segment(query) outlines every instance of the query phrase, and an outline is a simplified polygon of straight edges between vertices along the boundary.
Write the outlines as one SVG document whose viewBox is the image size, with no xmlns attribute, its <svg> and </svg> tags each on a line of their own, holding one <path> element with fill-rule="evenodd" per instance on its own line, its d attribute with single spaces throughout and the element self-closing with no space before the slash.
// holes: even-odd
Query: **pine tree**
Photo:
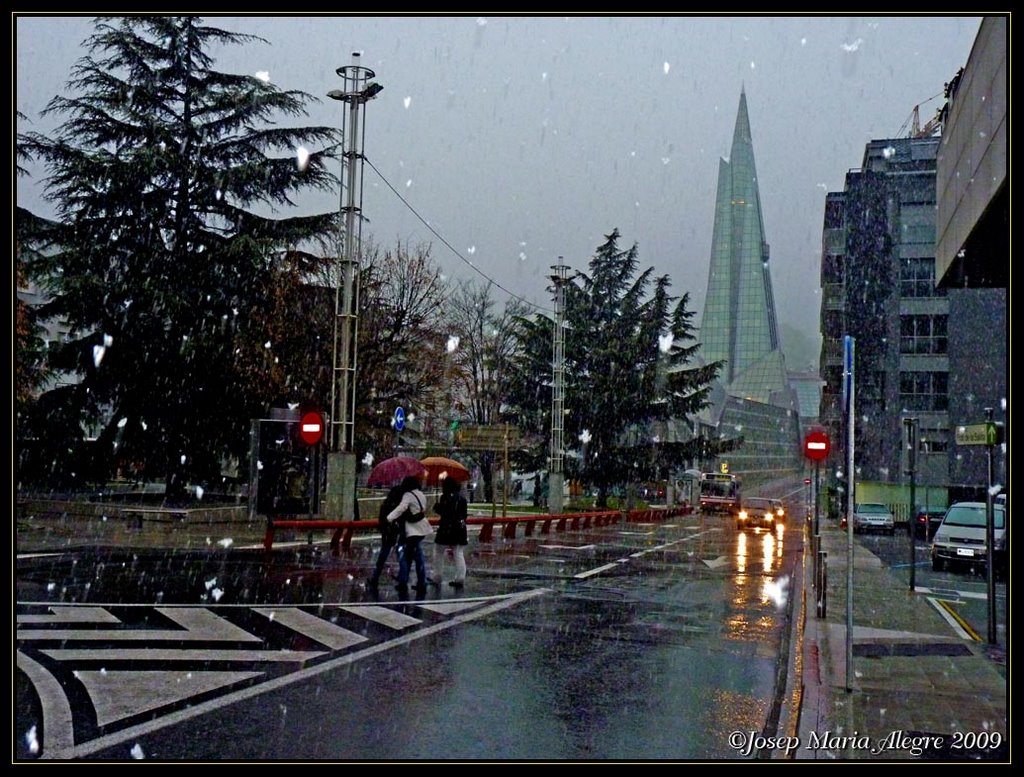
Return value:
<svg viewBox="0 0 1024 777">
<path fill-rule="evenodd" d="M 580 452 L 577 466 L 567 461 L 569 472 L 596 486 L 603 507 L 610 487 L 638 478 L 653 478 L 661 468 L 680 465 L 695 455 L 701 441 L 669 444 L 655 438 L 654 425 L 696 413 L 708 404 L 711 381 L 717 376 L 721 363 L 693 366 L 697 352 L 688 293 L 678 298 L 669 295 L 670 277 L 654 276 L 652 267 L 638 273 L 638 246 L 619 250 L 619 232 L 615 229 L 590 259 L 588 273 L 577 273 L 566 287 L 565 326 L 565 399 L 564 440 L 566 449 Z M 521 366 L 508 385 L 519 420 L 540 433 L 550 425 L 551 337 L 553 322 L 542 315 L 530 321 L 520 321 Z M 714 446 L 726 449 L 729 443 L 715 442 Z M 536 408 L 548 409 L 542 416 Z"/>
<path fill-rule="evenodd" d="M 227 453 L 245 459 L 250 418 L 260 413 L 236 367 L 237 342 L 245 336 L 251 307 L 271 292 L 275 266 L 285 250 L 330 232 L 337 214 L 277 218 L 256 213 L 290 208 L 296 194 L 308 188 L 334 188 L 325 164 L 338 137 L 331 127 L 287 127 L 275 124 L 279 116 L 302 116 L 311 97 L 300 91 L 284 91 L 256 77 L 217 72 L 208 51 L 213 45 L 249 44 L 260 40 L 205 25 L 201 18 L 148 16 L 99 17 L 66 87 L 71 96 L 56 96 L 43 113 L 65 117 L 52 137 L 33 133 L 20 137 L 27 151 L 47 166 L 47 196 L 57 211 L 56 221 L 34 236 L 44 250 L 29 269 L 33 277 L 43 279 L 52 298 L 43 313 L 66 321 L 73 335 L 54 355 L 54 366 L 79 375 L 80 381 L 48 391 L 37 404 L 38 429 L 51 435 L 54 471 L 68 474 L 67 450 L 79 449 L 86 428 L 96 429 L 96 476 L 104 476 L 119 458 L 145 461 L 148 475 L 166 476 L 170 494 L 187 484 L 215 478 Z"/>
</svg>

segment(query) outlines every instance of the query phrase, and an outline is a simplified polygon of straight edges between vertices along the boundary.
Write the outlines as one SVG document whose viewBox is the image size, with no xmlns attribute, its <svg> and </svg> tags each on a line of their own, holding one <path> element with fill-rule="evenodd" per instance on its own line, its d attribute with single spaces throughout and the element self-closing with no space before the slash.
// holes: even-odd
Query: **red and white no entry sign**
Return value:
<svg viewBox="0 0 1024 777">
<path fill-rule="evenodd" d="M 807 457 L 813 460 L 821 460 L 827 457 L 830 449 L 829 439 L 824 431 L 816 430 L 809 433 L 805 439 L 804 452 Z"/>
<path fill-rule="evenodd" d="M 322 439 L 324 423 L 322 417 L 318 412 L 310 411 L 303 415 L 300 424 L 300 438 L 306 444 L 311 446 L 317 444 Z"/>
</svg>

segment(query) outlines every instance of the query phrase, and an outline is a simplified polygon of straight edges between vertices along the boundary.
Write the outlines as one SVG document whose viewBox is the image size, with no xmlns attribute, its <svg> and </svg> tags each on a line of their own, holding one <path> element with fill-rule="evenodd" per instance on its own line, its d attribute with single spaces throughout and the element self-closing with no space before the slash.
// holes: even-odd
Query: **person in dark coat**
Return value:
<svg viewBox="0 0 1024 777">
<path fill-rule="evenodd" d="M 400 503 L 405 492 L 399 484 L 391 488 L 381 505 L 378 516 L 378 527 L 381 537 L 381 546 L 377 558 L 375 568 L 367 584 L 369 588 L 376 589 L 386 561 L 399 539 L 399 527 L 386 520 L 387 515 Z"/>
<path fill-rule="evenodd" d="M 461 492 L 461 486 L 453 477 L 447 477 L 442 482 L 442 495 L 433 508 L 439 514 L 440 520 L 434 540 L 434 566 L 435 576 L 430 581 L 437 586 L 442 584 L 443 557 L 449 549 L 453 553 L 455 565 L 455 576 L 448 585 L 457 588 L 463 588 L 467 571 L 464 553 L 465 547 L 468 543 L 467 525 L 466 521 L 468 510 L 467 502 Z"/>
</svg>

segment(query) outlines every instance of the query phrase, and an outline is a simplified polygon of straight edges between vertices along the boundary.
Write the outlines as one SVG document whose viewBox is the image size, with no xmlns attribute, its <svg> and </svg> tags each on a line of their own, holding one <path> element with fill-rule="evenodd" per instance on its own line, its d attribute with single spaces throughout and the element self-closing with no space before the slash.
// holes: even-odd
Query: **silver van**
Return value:
<svg viewBox="0 0 1024 777">
<path fill-rule="evenodd" d="M 987 562 L 986 533 L 986 504 L 982 502 L 958 502 L 949 507 L 933 538 L 931 549 L 933 571 L 947 567 L 962 566 L 984 567 Z M 1004 499 L 993 504 L 994 534 L 993 556 L 995 569 L 997 573 L 1005 570 L 1006 552 L 1006 509 Z"/>
</svg>

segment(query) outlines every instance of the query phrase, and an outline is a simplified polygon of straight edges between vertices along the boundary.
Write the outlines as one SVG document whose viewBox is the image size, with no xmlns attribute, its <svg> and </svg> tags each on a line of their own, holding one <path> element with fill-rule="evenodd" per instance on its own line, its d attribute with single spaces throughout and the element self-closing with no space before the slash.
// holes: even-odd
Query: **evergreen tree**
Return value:
<svg viewBox="0 0 1024 777">
<path fill-rule="evenodd" d="M 692 366 L 697 350 L 687 293 L 678 298 L 669 295 L 670 277 L 654 276 L 652 267 L 638 273 L 637 245 L 620 251 L 618 230 L 613 231 L 590 259 L 589 273 L 578 273 L 566 286 L 565 327 L 565 398 L 564 441 L 567 449 L 581 452 L 573 466 L 567 458 L 567 470 L 599 488 L 599 505 L 604 505 L 610 487 L 636 479 L 653 479 L 665 467 L 678 466 L 695 455 L 703 443 L 724 451 L 731 445 L 726 441 L 696 441 L 670 444 L 658 438 L 657 425 L 696 413 L 708 404 L 711 381 L 717 376 L 721 363 Z M 541 315 L 530 321 L 521 321 L 519 331 L 523 367 L 508 385 L 521 419 L 527 419 L 537 433 L 550 425 L 551 337 L 553 322 Z M 539 415 L 536 408 L 547 408 L 546 418 Z"/>
<path fill-rule="evenodd" d="M 43 221 L 35 218 L 25 209 L 18 207 L 16 211 L 15 230 L 15 275 L 16 285 L 14 343 L 15 365 L 14 383 L 15 403 L 15 432 L 24 427 L 24 418 L 34 396 L 45 382 L 44 355 L 41 326 L 38 320 L 38 312 L 22 299 L 20 292 L 30 286 L 26 266 L 33 247 L 23 237 L 32 230 L 39 231 L 45 226 Z M 31 156 L 21 143 L 16 143 L 16 174 L 20 177 L 28 174 L 28 170 L 22 165 L 33 162 Z M 19 121 L 27 118 L 20 112 L 15 115 Z"/>
<path fill-rule="evenodd" d="M 198 17 L 144 16 L 99 18 L 67 85 L 70 96 L 55 96 L 44 113 L 66 117 L 52 137 L 30 132 L 19 139 L 47 168 L 47 195 L 57 211 L 56 222 L 32 235 L 42 250 L 28 270 L 43 281 L 52 299 L 41 313 L 67 321 L 72 335 L 54 355 L 54 366 L 78 375 L 81 381 L 46 392 L 36 407 L 38 432 L 51 436 L 54 472 L 68 474 L 66 451 L 80 447 L 85 427 L 97 430 L 96 476 L 104 476 L 119 457 L 145 461 L 148 473 L 165 475 L 170 493 L 179 492 L 187 483 L 215 478 L 226 453 L 245 459 L 250 418 L 263 412 L 239 374 L 236 359 L 239 339 L 246 339 L 250 309 L 271 292 L 275 266 L 286 249 L 327 233 L 335 226 L 336 213 L 278 219 L 264 214 L 293 206 L 293 196 L 308 187 L 334 188 L 325 164 L 338 137 L 331 127 L 287 127 L 276 124 L 277 116 L 301 116 L 312 97 L 300 91 L 284 91 L 256 77 L 217 72 L 208 50 L 215 45 L 252 43 L 260 39 L 208 26 Z"/>
</svg>

